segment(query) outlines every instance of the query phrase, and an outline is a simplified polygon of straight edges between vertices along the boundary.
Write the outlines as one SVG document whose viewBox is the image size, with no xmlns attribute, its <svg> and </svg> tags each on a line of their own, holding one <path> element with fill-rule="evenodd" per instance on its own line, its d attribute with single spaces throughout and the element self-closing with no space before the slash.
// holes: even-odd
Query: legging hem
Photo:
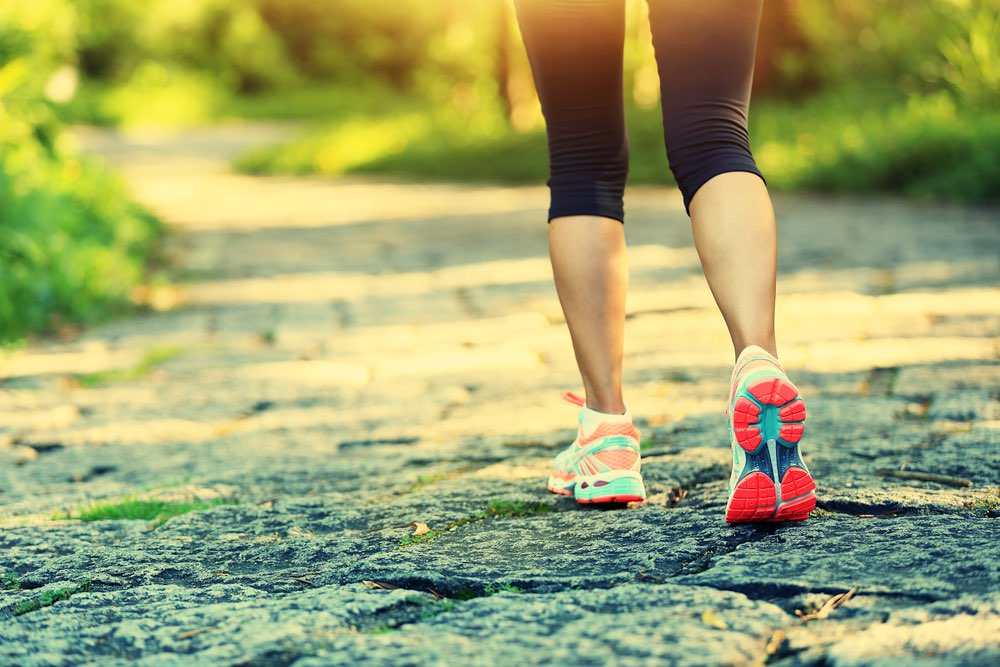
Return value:
<svg viewBox="0 0 1000 667">
<path fill-rule="evenodd" d="M 752 173 L 756 175 L 766 184 L 766 179 L 755 164 L 714 164 L 711 169 L 707 170 L 699 175 L 692 183 L 689 180 L 685 185 L 689 186 L 682 190 L 685 211 L 690 218 L 690 204 L 694 197 L 703 185 L 713 178 L 723 173 L 740 172 Z"/>
<path fill-rule="evenodd" d="M 550 208 L 548 215 L 548 223 L 557 218 L 576 216 L 592 216 L 613 219 L 618 221 L 624 223 L 624 210 L 620 208 L 611 208 L 599 205 L 589 206 L 583 204 L 578 206 L 558 208 Z"/>
</svg>

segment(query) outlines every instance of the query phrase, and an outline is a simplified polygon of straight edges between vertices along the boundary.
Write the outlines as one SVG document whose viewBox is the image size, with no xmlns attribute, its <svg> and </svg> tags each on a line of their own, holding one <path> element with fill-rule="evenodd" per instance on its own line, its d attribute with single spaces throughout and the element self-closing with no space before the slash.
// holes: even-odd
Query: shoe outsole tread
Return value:
<svg viewBox="0 0 1000 667">
<path fill-rule="evenodd" d="M 797 389 L 787 378 L 775 376 L 750 382 L 737 393 L 731 414 L 731 425 L 736 444 L 746 452 L 746 463 L 727 503 L 726 521 L 730 523 L 769 521 L 796 521 L 806 519 L 816 505 L 815 482 L 798 453 L 798 444 L 803 434 L 806 409 Z"/>
</svg>

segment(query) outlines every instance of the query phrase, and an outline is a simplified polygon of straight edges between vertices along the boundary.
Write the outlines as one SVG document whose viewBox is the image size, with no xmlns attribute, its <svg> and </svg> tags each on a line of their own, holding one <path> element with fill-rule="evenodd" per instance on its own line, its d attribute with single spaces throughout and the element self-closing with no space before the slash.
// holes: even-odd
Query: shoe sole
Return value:
<svg viewBox="0 0 1000 667">
<path fill-rule="evenodd" d="M 746 464 L 727 504 L 726 521 L 730 523 L 768 521 L 803 521 L 816 506 L 815 483 L 799 454 L 798 445 L 804 432 L 805 406 L 794 385 L 785 378 L 772 377 L 753 382 L 739 392 L 733 408 L 732 424 L 735 438 L 746 454 Z"/>
<path fill-rule="evenodd" d="M 558 486 L 556 479 L 550 478 L 547 488 L 551 492 L 562 495 L 574 495 L 577 502 L 585 504 L 600 503 L 624 503 L 636 501 L 644 501 L 646 497 L 646 491 L 640 473 L 632 471 L 611 471 L 589 476 L 579 476 L 572 480 L 570 488 Z"/>
</svg>

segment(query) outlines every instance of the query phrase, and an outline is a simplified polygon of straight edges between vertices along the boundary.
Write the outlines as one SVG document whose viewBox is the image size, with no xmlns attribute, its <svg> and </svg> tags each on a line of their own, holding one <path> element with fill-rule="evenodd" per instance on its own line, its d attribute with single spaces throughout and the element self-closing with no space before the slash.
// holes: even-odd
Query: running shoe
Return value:
<svg viewBox="0 0 1000 667">
<path fill-rule="evenodd" d="M 548 490 L 557 494 L 572 495 L 581 503 L 620 503 L 645 500 L 646 493 L 640 473 L 640 434 L 633 424 L 630 410 L 622 415 L 613 415 L 596 412 L 586 407 L 584 399 L 570 392 L 564 392 L 562 397 L 580 407 L 578 419 L 578 433 L 575 441 L 554 458 L 552 471 L 548 481 Z"/>
<path fill-rule="evenodd" d="M 733 456 L 733 470 L 730 480 L 726 522 L 788 521 L 805 519 L 816 504 L 815 483 L 799 451 L 799 443 L 803 434 L 806 411 L 798 390 L 785 374 L 777 359 L 758 346 L 750 346 L 741 352 L 733 372 L 731 393 L 727 411 Z M 750 367 L 754 361 L 768 362 Z"/>
</svg>

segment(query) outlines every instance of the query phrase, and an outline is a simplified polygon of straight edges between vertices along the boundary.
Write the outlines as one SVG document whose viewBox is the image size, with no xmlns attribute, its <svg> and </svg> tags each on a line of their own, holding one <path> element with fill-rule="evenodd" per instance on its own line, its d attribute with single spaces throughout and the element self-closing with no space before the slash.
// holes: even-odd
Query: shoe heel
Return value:
<svg viewBox="0 0 1000 667">
<path fill-rule="evenodd" d="M 645 500 L 646 496 L 645 488 L 640 473 L 632 471 L 612 471 L 606 473 L 579 478 L 574 489 L 576 500 L 581 503 L 621 503 Z"/>
</svg>

